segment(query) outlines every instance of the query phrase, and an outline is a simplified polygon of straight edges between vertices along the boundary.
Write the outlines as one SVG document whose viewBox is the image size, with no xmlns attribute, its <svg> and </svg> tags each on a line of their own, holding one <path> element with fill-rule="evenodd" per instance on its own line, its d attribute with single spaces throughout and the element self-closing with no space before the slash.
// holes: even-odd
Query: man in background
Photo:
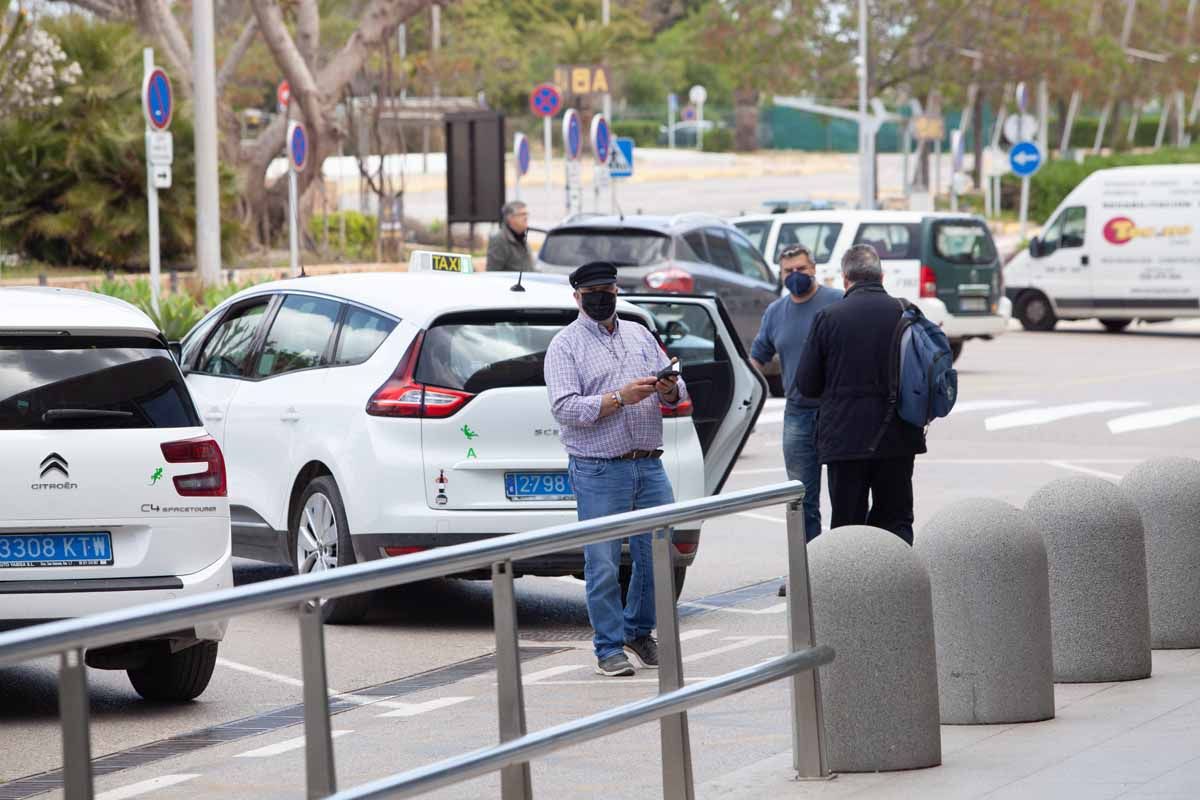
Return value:
<svg viewBox="0 0 1200 800">
<path fill-rule="evenodd" d="M 521 201 L 512 201 L 504 205 L 501 211 L 502 220 L 498 231 L 490 237 L 487 252 L 486 271 L 528 271 L 532 269 L 532 257 L 527 240 L 529 224 L 529 216 L 527 206 Z"/>
</svg>

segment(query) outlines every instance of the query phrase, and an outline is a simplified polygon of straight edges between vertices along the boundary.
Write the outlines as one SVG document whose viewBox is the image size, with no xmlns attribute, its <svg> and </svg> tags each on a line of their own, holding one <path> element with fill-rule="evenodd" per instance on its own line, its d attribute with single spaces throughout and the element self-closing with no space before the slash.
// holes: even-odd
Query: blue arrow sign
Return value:
<svg viewBox="0 0 1200 800">
<path fill-rule="evenodd" d="M 155 68 L 146 77 L 143 88 L 143 108 L 148 124 L 156 130 L 163 131 L 169 127 L 173 113 L 173 98 L 170 82 L 165 72 L 159 68 Z"/>
<path fill-rule="evenodd" d="M 307 155 L 307 138 L 304 126 L 299 123 L 293 123 L 288 138 L 288 152 L 294 168 L 298 172 L 303 171 L 306 165 Z"/>
<path fill-rule="evenodd" d="M 1013 146 L 1009 153 L 1010 166 L 1014 174 L 1020 177 L 1027 177 L 1035 173 L 1040 168 L 1042 161 L 1042 154 L 1036 143 L 1028 141 L 1022 141 Z"/>
<path fill-rule="evenodd" d="M 615 146 L 612 151 L 610 163 L 610 176 L 614 178 L 624 178 L 631 177 L 633 173 L 635 141 L 631 138 L 625 137 L 617 137 L 614 141 Z"/>
</svg>

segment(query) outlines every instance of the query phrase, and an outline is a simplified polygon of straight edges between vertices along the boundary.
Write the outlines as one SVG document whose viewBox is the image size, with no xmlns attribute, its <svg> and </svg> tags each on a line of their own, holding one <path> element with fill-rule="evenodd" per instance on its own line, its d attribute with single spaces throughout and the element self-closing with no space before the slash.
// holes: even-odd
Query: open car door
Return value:
<svg viewBox="0 0 1200 800">
<path fill-rule="evenodd" d="M 737 460 L 764 405 L 768 392 L 766 381 L 752 365 L 726 309 L 719 298 L 709 296 L 622 294 L 621 299 L 637 305 L 652 315 L 657 333 L 670 355 L 678 357 L 693 405 L 692 418 L 704 456 L 706 493 L 719 493 Z"/>
</svg>

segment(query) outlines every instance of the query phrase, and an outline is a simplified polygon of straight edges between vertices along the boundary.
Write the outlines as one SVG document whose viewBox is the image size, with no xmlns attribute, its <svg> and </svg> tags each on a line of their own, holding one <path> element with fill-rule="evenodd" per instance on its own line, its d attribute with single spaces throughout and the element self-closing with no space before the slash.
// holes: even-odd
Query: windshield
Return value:
<svg viewBox="0 0 1200 800">
<path fill-rule="evenodd" d="M 571 228 L 552 232 L 547 236 L 539 255 L 541 260 L 550 265 L 576 267 L 592 261 L 609 261 L 619 266 L 647 266 L 667 259 L 670 239 L 664 234 L 644 229 L 589 229 Z"/>
<path fill-rule="evenodd" d="M 89 337 L 0 337 L 0 430 L 152 428 L 199 427 L 199 421 L 179 369 L 167 349 L 155 341 Z"/>
<path fill-rule="evenodd" d="M 765 249 L 771 225 L 771 221 L 745 221 L 734 223 L 736 228 L 746 237 L 761 254 L 766 255 Z"/>
<path fill-rule="evenodd" d="M 939 222 L 934 225 L 934 243 L 935 253 L 939 258 L 953 263 L 966 264 L 989 265 L 996 261 L 997 256 L 993 241 L 987 228 L 980 223 L 968 222 Z"/>
</svg>

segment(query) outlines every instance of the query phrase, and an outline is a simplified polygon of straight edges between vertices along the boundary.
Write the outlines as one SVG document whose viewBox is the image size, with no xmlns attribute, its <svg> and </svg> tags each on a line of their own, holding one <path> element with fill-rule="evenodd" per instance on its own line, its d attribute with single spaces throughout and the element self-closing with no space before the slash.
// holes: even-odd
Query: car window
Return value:
<svg viewBox="0 0 1200 800">
<path fill-rule="evenodd" d="M 741 221 L 733 224 L 743 234 L 760 253 L 765 255 L 768 238 L 772 223 L 769 221 Z"/>
<path fill-rule="evenodd" d="M 218 313 L 213 315 L 186 335 L 181 344 L 181 356 L 180 361 L 182 365 L 192 365 L 199 350 L 209 335 L 221 320 L 222 315 Z"/>
<path fill-rule="evenodd" d="M 1062 227 L 1066 211 L 1063 211 L 1045 229 L 1040 239 L 1040 244 L 1039 257 L 1043 257 L 1049 255 L 1059 249 Z"/>
<path fill-rule="evenodd" d="M 742 271 L 736 259 L 732 248 L 724 231 L 717 229 L 705 229 L 704 237 L 709 253 L 709 262 L 729 271 L 738 272 Z"/>
<path fill-rule="evenodd" d="M 346 365 L 362 363 L 369 359 L 397 325 L 396 321 L 357 307 L 349 306 L 339 334 L 338 344 L 333 363 L 339 365 Z"/>
<path fill-rule="evenodd" d="M 553 231 L 548 234 L 539 254 L 539 260 L 551 265 L 576 267 L 591 261 L 610 261 L 620 266 L 647 266 L 667 259 L 670 239 L 666 234 L 650 230 L 629 228 L 618 229 L 602 228 L 570 228 Z"/>
<path fill-rule="evenodd" d="M 729 238 L 732 244 L 740 266 L 742 273 L 748 277 L 765 282 L 772 282 L 773 278 L 769 268 L 758 251 L 751 243 L 739 235 L 731 234 Z"/>
<path fill-rule="evenodd" d="M 0 337 L 0 430 L 56 430 L 199 427 L 200 423 L 178 367 L 169 351 L 156 340 L 101 337 L 68 337 L 71 343 L 65 345 L 60 337 Z"/>
<path fill-rule="evenodd" d="M 881 260 L 916 259 L 920 257 L 918 247 L 920 226 L 916 224 L 884 223 L 865 223 L 859 228 L 854 244 L 866 243 L 874 247 Z"/>
<path fill-rule="evenodd" d="M 213 375 L 240 376 L 244 374 L 251 348 L 271 298 L 264 298 L 254 304 L 237 308 L 225 316 L 205 345 L 195 371 Z"/>
<path fill-rule="evenodd" d="M 686 260 L 698 263 L 706 263 L 709 259 L 702 232 L 696 229 L 685 234 L 680 241 L 683 246 L 678 249 L 676 257 L 681 260 Z"/>
<path fill-rule="evenodd" d="M 1064 210 L 1060 246 L 1064 248 L 1075 248 L 1082 247 L 1085 241 L 1086 219 L 1086 207 L 1072 207 Z"/>
<path fill-rule="evenodd" d="M 717 338 L 713 321 L 706 309 L 699 305 L 651 301 L 637 301 L 640 306 L 651 313 L 656 331 L 669 356 L 678 357 L 682 365 L 711 363 L 716 360 Z"/>
<path fill-rule="evenodd" d="M 950 222 L 935 222 L 933 228 L 934 252 L 941 259 L 955 263 L 976 265 L 991 264 L 995 261 L 997 256 L 993 241 L 987 228 L 982 223 L 966 221 L 954 221 Z"/>
<path fill-rule="evenodd" d="M 829 262 L 842 228 L 841 223 L 805 223 L 784 223 L 781 227 L 773 261 L 778 263 L 780 254 L 787 246 L 801 245 L 809 249 L 816 264 L 823 264 Z"/>
<path fill-rule="evenodd" d="M 259 377 L 267 377 L 321 365 L 342 305 L 334 300 L 303 295 L 292 294 L 286 296 L 271 326 L 255 368 L 254 374 Z"/>
</svg>

